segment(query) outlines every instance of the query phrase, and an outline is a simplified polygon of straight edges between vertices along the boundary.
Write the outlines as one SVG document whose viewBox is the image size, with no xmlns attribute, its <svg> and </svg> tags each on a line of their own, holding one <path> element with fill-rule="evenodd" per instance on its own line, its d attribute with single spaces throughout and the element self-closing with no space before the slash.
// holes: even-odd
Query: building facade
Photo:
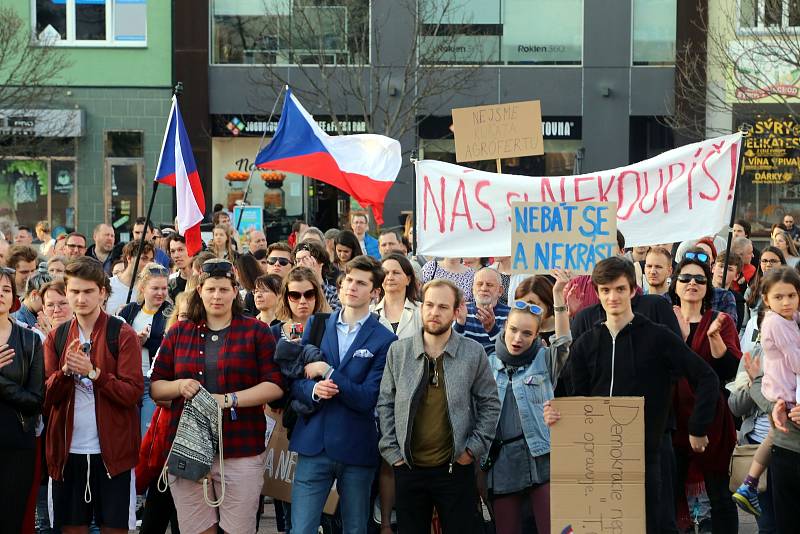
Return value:
<svg viewBox="0 0 800 534">
<path fill-rule="evenodd" d="M 57 109 L 48 111 L 8 109 L 0 110 L 0 121 L 7 134 L 55 138 L 41 153 L 11 155 L 0 162 L 0 213 L 0 228 L 5 230 L 14 225 L 33 225 L 40 220 L 50 220 L 54 229 L 77 230 L 90 235 L 95 225 L 105 222 L 113 225 L 122 241 L 129 238 L 133 219 L 144 214 L 161 146 L 172 94 L 172 9 L 170 3 L 141 0 L 49 0 L 34 2 L 27 0 L 8 0 L 29 28 L 32 47 L 48 43 L 62 51 L 69 65 L 61 72 L 53 73 L 51 84 L 57 88 Z M 153 220 L 158 223 L 169 223 L 173 217 L 172 192 L 160 191 L 154 207 Z"/>
<path fill-rule="evenodd" d="M 265 70 L 301 91 L 314 91 L 307 72 L 321 68 L 314 64 L 322 45 L 334 76 L 343 75 L 347 65 L 366 62 L 357 54 L 370 55 L 362 84 L 375 84 L 375 69 L 403 69 L 413 45 L 408 36 L 420 32 L 419 55 L 434 52 L 438 69 L 473 69 L 472 77 L 444 95 L 426 100 L 426 107 L 415 111 L 421 119 L 417 128 L 401 136 L 406 162 L 385 206 L 386 225 L 397 224 L 413 204 L 413 172 L 407 158 L 412 150 L 421 157 L 454 161 L 451 108 L 534 99 L 541 100 L 545 155 L 503 161 L 503 172 L 533 175 L 554 175 L 593 170 L 611 168 L 646 158 L 673 147 L 676 141 L 661 119 L 670 113 L 674 103 L 674 64 L 683 26 L 690 27 L 700 1 L 679 3 L 674 0 L 463 0 L 454 13 L 439 13 L 435 20 L 417 4 L 419 19 L 393 9 L 392 4 L 350 0 L 335 2 L 295 2 L 293 8 L 268 7 L 282 2 L 238 2 L 231 0 L 208 0 L 208 129 L 211 133 L 207 183 L 214 203 L 229 205 L 243 194 L 241 184 L 224 179 L 233 172 L 246 172 L 258 151 L 261 133 L 274 131 L 278 118 L 266 122 L 281 81 L 264 75 L 264 62 L 277 67 Z M 301 217 L 322 227 L 334 224 L 351 207 L 346 197 L 297 175 L 284 179 L 285 217 Z M 324 129 L 333 129 L 336 118 L 345 120 L 347 134 L 362 131 L 364 118 L 352 91 L 332 92 L 335 117 L 320 102 L 304 101 Z M 247 197 L 257 205 L 269 190 L 257 178 Z M 294 21 L 301 19 L 314 27 L 314 39 L 304 37 Z M 354 17 L 359 7 L 368 14 L 368 30 Z M 370 47 L 359 48 L 358 32 L 370 34 Z M 290 28 L 296 37 L 287 40 L 283 28 Z M 494 170 L 495 161 L 475 164 Z M 330 20 L 345 20 L 346 24 L 332 24 Z M 377 41 L 382 43 L 380 52 L 373 48 Z M 390 90 L 389 99 L 402 96 Z M 379 94 L 373 86 L 365 94 Z"/>
<path fill-rule="evenodd" d="M 737 217 L 751 222 L 754 236 L 762 246 L 768 243 L 772 225 L 782 222 L 784 214 L 800 215 L 800 77 L 796 56 L 800 40 L 800 9 L 796 2 L 767 2 L 755 0 L 714 0 L 709 2 L 708 55 L 706 108 L 706 135 L 710 137 L 737 129 L 744 124 L 752 128 L 751 134 L 744 142 L 744 155 L 737 191 Z"/>
</svg>

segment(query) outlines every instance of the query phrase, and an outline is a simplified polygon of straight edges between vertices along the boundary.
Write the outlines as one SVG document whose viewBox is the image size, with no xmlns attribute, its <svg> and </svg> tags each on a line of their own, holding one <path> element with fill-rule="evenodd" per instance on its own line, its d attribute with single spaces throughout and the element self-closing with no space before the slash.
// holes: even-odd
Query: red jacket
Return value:
<svg viewBox="0 0 800 534">
<path fill-rule="evenodd" d="M 121 324 L 119 340 L 119 353 L 115 359 L 106 346 L 106 327 L 109 316 L 101 311 L 91 335 L 92 348 L 91 353 L 93 363 L 100 373 L 94 384 L 97 424 L 102 458 L 109 476 L 114 476 L 136 467 L 140 438 L 139 405 L 144 389 L 144 381 L 141 368 L 141 350 L 137 335 L 129 325 Z M 61 480 L 71 444 L 75 390 L 74 379 L 63 374 L 61 370 L 65 362 L 66 347 L 79 336 L 77 321 L 73 320 L 67 337 L 64 353 L 59 360 L 56 354 L 54 344 L 56 329 L 51 330 L 44 344 L 46 387 L 44 414 L 47 418 L 46 456 L 49 475 L 56 480 Z"/>
</svg>

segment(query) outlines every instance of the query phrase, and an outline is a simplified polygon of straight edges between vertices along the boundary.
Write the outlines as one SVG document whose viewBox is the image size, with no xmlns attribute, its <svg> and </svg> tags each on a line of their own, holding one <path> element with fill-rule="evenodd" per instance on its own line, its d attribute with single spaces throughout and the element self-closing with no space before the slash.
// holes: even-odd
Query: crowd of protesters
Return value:
<svg viewBox="0 0 800 534">
<path fill-rule="evenodd" d="M 226 211 L 217 211 L 210 240 L 192 257 L 184 238 L 170 228 L 160 231 L 136 219 L 130 243 L 117 243 L 113 227 L 98 224 L 90 239 L 78 232 L 52 237 L 47 221 L 0 239 L 0 443 L 7 483 L 0 490 L 0 533 L 128 533 L 256 533 L 261 512 L 269 413 L 287 427 L 290 450 L 297 454 L 290 502 L 273 499 L 279 532 L 377 533 L 482 532 L 489 520 L 497 533 L 550 532 L 550 428 L 563 418 L 551 400 L 560 396 L 644 396 L 646 530 L 649 534 L 697 531 L 737 533 L 740 508 L 756 517 L 760 533 L 798 533 L 790 502 L 800 493 L 800 275 L 797 271 L 799 230 L 790 214 L 772 228 L 770 245 L 758 251 L 746 221 L 736 221 L 729 250 L 719 235 L 627 249 L 620 233 L 615 256 L 599 262 L 590 276 L 555 270 L 549 275 L 512 276 L 510 258 L 446 258 L 414 256 L 410 246 L 411 225 L 369 235 L 367 214 L 351 213 L 349 228 L 322 231 L 298 221 L 287 241 L 269 243 L 261 230 L 237 234 Z M 193 478 L 194 448 L 212 450 L 207 471 Z M 731 458 L 746 452 L 746 475 L 730 476 Z M 332 486 L 339 495 L 335 514 L 323 513 Z"/>
</svg>

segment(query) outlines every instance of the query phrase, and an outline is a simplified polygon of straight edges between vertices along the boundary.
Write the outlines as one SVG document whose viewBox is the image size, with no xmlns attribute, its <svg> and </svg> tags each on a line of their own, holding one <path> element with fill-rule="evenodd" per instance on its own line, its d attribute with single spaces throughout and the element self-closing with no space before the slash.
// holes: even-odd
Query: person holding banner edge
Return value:
<svg viewBox="0 0 800 534">
<path fill-rule="evenodd" d="M 667 328 L 633 312 L 631 302 L 636 286 L 634 265 L 624 258 L 612 257 L 599 262 L 592 273 L 592 282 L 607 318 L 604 322 L 596 324 L 573 343 L 570 351 L 571 373 L 570 396 L 643 396 L 647 407 L 644 418 L 645 442 L 645 499 L 647 534 L 657 534 L 660 530 L 660 493 L 673 490 L 662 487 L 660 457 L 660 445 L 669 416 L 673 376 L 684 376 L 689 378 L 695 386 L 696 399 L 689 423 L 689 439 L 692 450 L 703 452 L 708 444 L 706 432 L 714 417 L 718 395 L 719 382 L 711 367 L 690 350 L 682 340 Z M 554 426 L 561 416 L 548 400 L 544 406 L 543 414 L 546 424 Z"/>
</svg>

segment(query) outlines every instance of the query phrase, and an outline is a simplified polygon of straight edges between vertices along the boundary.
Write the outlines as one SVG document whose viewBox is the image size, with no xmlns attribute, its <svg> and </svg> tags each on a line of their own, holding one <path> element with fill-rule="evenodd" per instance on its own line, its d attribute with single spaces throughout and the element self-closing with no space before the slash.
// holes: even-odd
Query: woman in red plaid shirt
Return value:
<svg viewBox="0 0 800 534">
<path fill-rule="evenodd" d="M 172 400 L 173 415 L 170 442 L 173 438 L 184 399 L 191 399 L 202 386 L 215 396 L 224 412 L 223 429 L 225 496 L 220 508 L 213 508 L 205 503 L 202 484 L 169 476 L 169 483 L 175 503 L 181 530 L 188 533 L 217 533 L 217 523 L 227 533 L 254 532 L 266 458 L 264 437 L 266 429 L 263 405 L 283 396 L 283 378 L 273 359 L 275 341 L 267 325 L 244 315 L 232 264 L 226 260 L 210 259 L 203 264 L 197 290 L 189 296 L 188 319 L 177 323 L 165 336 L 152 372 L 151 393 L 153 399 L 160 401 Z M 221 484 L 219 458 L 215 457 L 210 476 L 214 490 L 209 499 L 218 499 Z"/>
</svg>

